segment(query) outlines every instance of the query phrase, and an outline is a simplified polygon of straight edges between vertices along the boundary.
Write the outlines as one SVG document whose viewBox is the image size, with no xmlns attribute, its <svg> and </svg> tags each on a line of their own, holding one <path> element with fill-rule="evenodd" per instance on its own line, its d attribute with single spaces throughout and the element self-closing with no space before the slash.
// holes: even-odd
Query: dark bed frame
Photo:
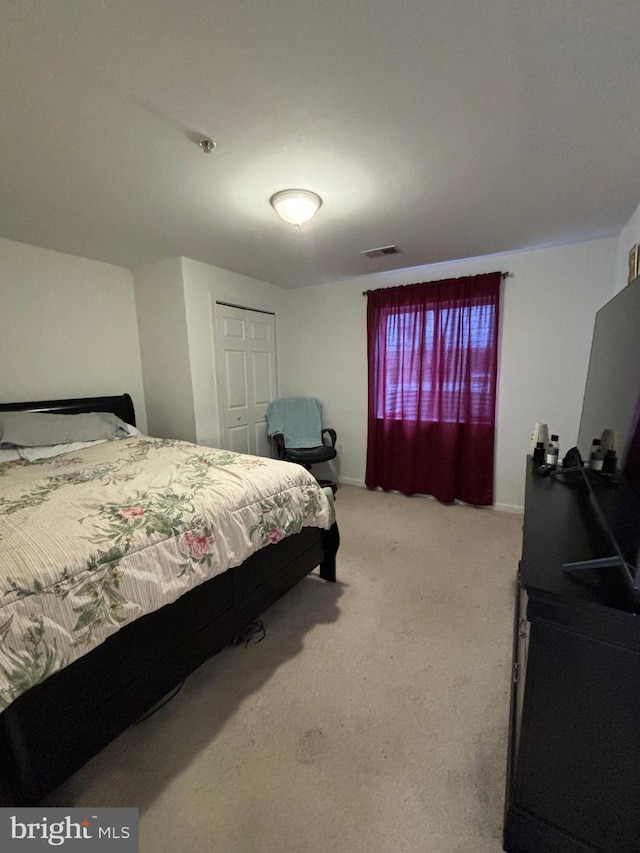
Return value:
<svg viewBox="0 0 640 853">
<path fill-rule="evenodd" d="M 0 805 L 25 805 L 37 803 L 176 687 L 202 663 L 232 641 L 251 622 L 318 565 L 322 579 L 335 582 L 339 533 L 336 523 L 329 531 L 311 527 L 253 554 L 244 563 L 204 583 L 168 605 L 125 626 L 92 651 L 21 695 L 0 716 L 0 758 L 1 776 Z M 135 411 L 129 394 L 119 396 L 0 404 L 0 411 L 36 411 L 70 414 L 107 410 L 135 426 Z"/>
</svg>

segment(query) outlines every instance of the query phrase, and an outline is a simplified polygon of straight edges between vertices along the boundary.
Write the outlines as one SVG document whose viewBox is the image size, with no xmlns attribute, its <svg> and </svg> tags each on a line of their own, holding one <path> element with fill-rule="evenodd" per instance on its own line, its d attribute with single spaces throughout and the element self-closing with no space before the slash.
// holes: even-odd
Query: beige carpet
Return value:
<svg viewBox="0 0 640 853">
<path fill-rule="evenodd" d="M 521 537 L 521 516 L 459 506 L 444 507 L 431 500 L 341 486 L 336 504 L 342 537 L 336 586 L 311 575 L 263 615 L 267 636 L 259 644 L 225 649 L 187 680 L 180 695 L 151 718 L 126 732 L 49 798 L 48 806 L 139 806 L 142 853 L 210 851 L 217 853 L 406 853 L 500 853 L 510 675 L 513 591 Z"/>
</svg>

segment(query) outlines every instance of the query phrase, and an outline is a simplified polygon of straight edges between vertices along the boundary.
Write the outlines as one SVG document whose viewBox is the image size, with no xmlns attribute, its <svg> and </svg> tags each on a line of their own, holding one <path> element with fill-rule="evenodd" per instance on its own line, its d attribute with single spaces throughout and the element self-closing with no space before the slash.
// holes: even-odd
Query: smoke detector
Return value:
<svg viewBox="0 0 640 853">
<path fill-rule="evenodd" d="M 211 153 L 215 149 L 216 145 L 215 141 L 208 137 L 203 137 L 199 139 L 198 144 L 204 153 Z"/>
</svg>

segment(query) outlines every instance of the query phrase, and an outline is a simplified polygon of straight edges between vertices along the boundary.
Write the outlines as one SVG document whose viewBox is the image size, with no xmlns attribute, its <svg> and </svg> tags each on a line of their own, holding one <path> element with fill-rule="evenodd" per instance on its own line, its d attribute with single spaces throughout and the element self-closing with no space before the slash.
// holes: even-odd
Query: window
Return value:
<svg viewBox="0 0 640 853">
<path fill-rule="evenodd" d="M 478 454 L 490 460 L 489 493 L 493 493 L 493 465 L 497 368 L 497 346 L 501 273 L 370 291 L 368 306 L 369 401 L 369 438 L 367 460 L 367 486 L 398 489 L 408 494 L 418 491 L 438 496 L 432 487 L 434 463 L 433 447 L 454 473 L 454 480 L 466 479 L 461 466 L 468 466 L 468 458 Z M 412 459 L 409 487 L 392 469 L 403 470 L 407 463 L 398 450 L 398 441 Z M 386 471 L 382 481 L 377 483 L 379 469 Z M 415 471 L 422 468 L 424 477 Z"/>
<path fill-rule="evenodd" d="M 375 362 L 385 374 L 384 381 L 376 382 L 376 417 L 428 421 L 490 421 L 493 417 L 492 395 L 493 373 L 486 365 L 487 353 L 491 352 L 496 315 L 496 305 L 488 304 L 425 311 L 421 329 L 417 330 L 418 318 L 417 313 L 404 311 L 387 316 L 379 329 L 384 341 L 377 343 Z M 441 359 L 455 367 L 446 371 L 442 382 L 437 379 L 441 372 L 434 369 Z M 461 408 L 461 401 L 467 399 L 469 407 Z M 418 346 L 421 351 L 420 357 L 415 357 Z M 387 355 L 380 359 L 381 351 Z"/>
</svg>

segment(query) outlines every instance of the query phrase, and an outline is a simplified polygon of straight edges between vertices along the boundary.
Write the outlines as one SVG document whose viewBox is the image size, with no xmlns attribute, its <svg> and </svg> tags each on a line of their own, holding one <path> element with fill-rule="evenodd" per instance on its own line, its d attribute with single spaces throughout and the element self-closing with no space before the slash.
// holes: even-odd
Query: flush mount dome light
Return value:
<svg viewBox="0 0 640 853">
<path fill-rule="evenodd" d="M 300 189 L 288 189 L 274 193 L 269 200 L 271 204 L 282 219 L 296 228 L 308 221 L 313 217 L 322 204 L 321 196 L 312 191 Z"/>
</svg>

